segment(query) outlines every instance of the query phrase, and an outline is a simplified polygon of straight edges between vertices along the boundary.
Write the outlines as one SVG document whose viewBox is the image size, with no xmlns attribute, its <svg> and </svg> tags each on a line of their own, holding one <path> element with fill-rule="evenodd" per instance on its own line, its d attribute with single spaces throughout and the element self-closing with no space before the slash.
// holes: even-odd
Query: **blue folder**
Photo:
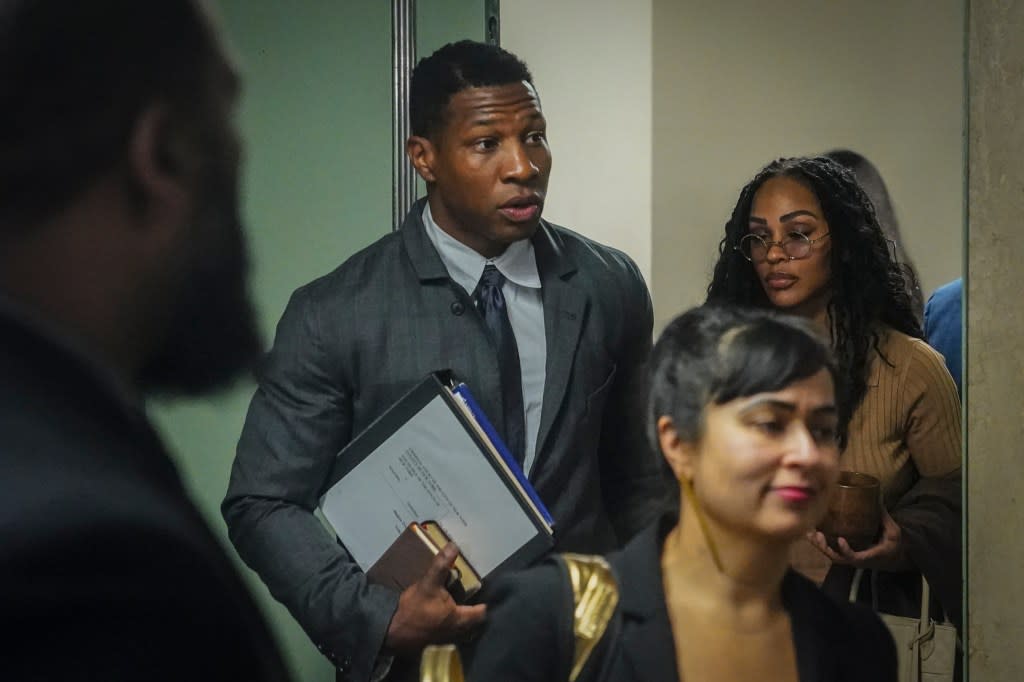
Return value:
<svg viewBox="0 0 1024 682">
<path fill-rule="evenodd" d="M 498 434 L 489 420 L 472 395 L 466 383 L 459 383 L 450 390 L 462 399 L 492 444 L 505 462 L 533 503 L 549 525 L 554 527 L 554 521 L 551 515 L 528 480 L 521 467 Z"/>
</svg>

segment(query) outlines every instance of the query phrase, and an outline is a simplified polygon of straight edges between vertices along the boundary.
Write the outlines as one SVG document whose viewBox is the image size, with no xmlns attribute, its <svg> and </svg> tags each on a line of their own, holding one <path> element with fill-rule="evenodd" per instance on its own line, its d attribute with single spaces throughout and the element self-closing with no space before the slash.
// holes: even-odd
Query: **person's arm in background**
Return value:
<svg viewBox="0 0 1024 682">
<path fill-rule="evenodd" d="M 962 279 L 958 279 L 938 288 L 929 298 L 924 310 L 924 331 L 927 342 L 944 357 L 946 365 L 952 377 L 959 396 L 962 389 Z"/>
<path fill-rule="evenodd" d="M 623 265 L 621 289 L 614 294 L 620 297 L 620 343 L 616 357 L 617 368 L 603 413 L 600 452 L 602 491 L 620 542 L 624 543 L 658 516 L 668 489 L 666 484 L 660 459 L 648 445 L 645 432 L 646 364 L 652 347 L 653 313 L 650 295 L 638 268 L 627 256 L 619 254 Z"/>
<path fill-rule="evenodd" d="M 962 622 L 962 466 L 961 405 L 954 383 L 940 355 L 922 343 L 915 350 L 906 382 L 909 415 L 906 443 L 921 478 L 892 508 L 892 518 L 900 528 L 904 555 L 929 582 L 950 618 L 959 629 Z"/>
<path fill-rule="evenodd" d="M 923 478 L 945 477 L 961 469 L 961 406 L 955 385 L 940 355 L 924 344 L 918 343 L 914 349 L 904 383 L 904 410 L 907 415 L 906 443 L 917 470 Z"/>
</svg>

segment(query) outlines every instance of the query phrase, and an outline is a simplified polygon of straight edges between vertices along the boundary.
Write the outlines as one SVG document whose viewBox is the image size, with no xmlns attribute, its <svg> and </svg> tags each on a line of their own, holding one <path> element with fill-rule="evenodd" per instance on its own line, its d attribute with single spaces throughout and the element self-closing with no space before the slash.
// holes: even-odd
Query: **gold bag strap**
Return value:
<svg viewBox="0 0 1024 682">
<path fill-rule="evenodd" d="M 569 677 L 569 682 L 574 682 L 579 676 L 594 649 L 604 634 L 617 606 L 619 599 L 618 587 L 613 573 L 609 565 L 602 557 L 567 553 L 561 556 L 567 568 L 573 592 L 574 607 L 573 624 L 575 638 L 573 664 Z"/>
<path fill-rule="evenodd" d="M 456 646 L 451 644 L 433 645 L 425 647 L 422 655 L 420 669 L 420 682 L 464 682 L 464 675 L 460 657 Z"/>
<path fill-rule="evenodd" d="M 561 557 L 567 569 L 573 594 L 574 609 L 573 616 L 574 650 L 573 663 L 569 676 L 569 682 L 576 681 L 593 651 L 603 636 L 619 602 L 618 586 L 609 564 L 600 556 L 563 553 Z M 464 682 L 464 674 L 459 653 L 455 644 L 426 646 L 422 656 L 420 670 L 420 682 Z"/>
</svg>

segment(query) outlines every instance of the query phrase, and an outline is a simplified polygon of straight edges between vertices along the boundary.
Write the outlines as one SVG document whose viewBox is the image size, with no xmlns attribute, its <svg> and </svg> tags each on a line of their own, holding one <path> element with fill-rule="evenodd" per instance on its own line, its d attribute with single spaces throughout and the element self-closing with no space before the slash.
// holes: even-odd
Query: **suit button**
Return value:
<svg viewBox="0 0 1024 682">
<path fill-rule="evenodd" d="M 351 660 L 349 657 L 345 657 L 337 666 L 338 670 L 342 673 L 348 673 L 351 668 Z"/>
<path fill-rule="evenodd" d="M 453 301 L 450 307 L 451 312 L 455 315 L 459 316 L 463 315 L 465 311 L 465 305 L 460 301 Z"/>
</svg>

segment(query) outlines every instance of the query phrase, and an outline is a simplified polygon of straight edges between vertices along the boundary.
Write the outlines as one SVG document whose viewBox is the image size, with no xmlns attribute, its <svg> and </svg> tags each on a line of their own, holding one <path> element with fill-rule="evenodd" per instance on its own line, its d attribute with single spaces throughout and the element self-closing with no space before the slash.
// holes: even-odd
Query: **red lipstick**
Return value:
<svg viewBox="0 0 1024 682">
<path fill-rule="evenodd" d="M 807 502 L 816 494 L 814 489 L 808 487 L 792 486 L 777 487 L 774 490 L 782 499 L 788 502 L 799 503 Z"/>
</svg>

